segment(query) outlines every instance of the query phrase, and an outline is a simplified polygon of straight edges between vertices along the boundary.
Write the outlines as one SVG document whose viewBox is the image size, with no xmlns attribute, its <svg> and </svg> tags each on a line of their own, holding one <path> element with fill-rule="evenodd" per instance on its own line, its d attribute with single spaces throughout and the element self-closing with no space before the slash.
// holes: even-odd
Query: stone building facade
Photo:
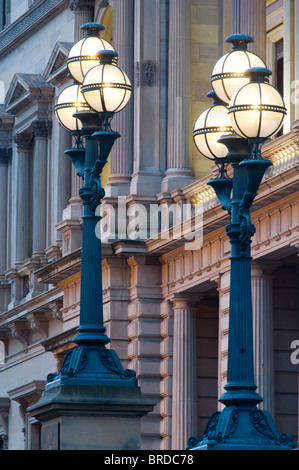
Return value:
<svg viewBox="0 0 299 470">
<path fill-rule="evenodd" d="M 299 209 L 298 195 L 299 147 L 299 0 L 109 0 L 105 1 L 79 0 L 5 0 L 0 15 L 0 186 L 1 190 L 0 263 L 0 448 L 37 450 L 40 446 L 40 424 L 25 411 L 40 398 L 47 375 L 58 370 L 67 351 L 75 346 L 72 340 L 79 323 L 81 251 L 81 201 L 77 194 L 81 183 L 63 150 L 72 146 L 70 134 L 58 124 L 52 110 L 60 91 L 71 82 L 67 72 L 66 59 L 72 44 L 82 36 L 81 25 L 95 20 L 105 26 L 104 37 L 113 43 L 119 55 L 119 64 L 133 83 L 133 98 L 123 112 L 115 116 L 112 127 L 123 136 L 115 144 L 102 180 L 106 194 L 103 204 L 103 216 L 113 214 L 118 228 L 103 240 L 103 303 L 107 333 L 125 368 L 135 369 L 142 392 L 157 403 L 154 410 L 142 419 L 142 449 L 184 449 L 189 436 L 201 434 L 209 417 L 219 406 L 217 399 L 226 383 L 229 301 L 229 245 L 225 230 L 228 219 L 207 181 L 215 170 L 207 159 L 199 155 L 192 141 L 192 128 L 198 114 L 209 106 L 210 76 L 214 64 L 230 47 L 224 40 L 229 34 L 241 32 L 255 37 L 252 49 L 262 57 L 273 72 L 271 79 L 284 96 L 288 113 L 282 132 L 263 146 L 263 155 L 274 162 L 262 183 L 252 211 L 256 232 L 252 245 L 252 282 L 254 317 L 254 349 L 256 381 L 264 400 L 262 406 L 271 413 L 280 432 L 290 432 L 298 441 L 298 366 L 293 346 L 299 339 L 298 285 Z M 144 230 L 127 230 L 143 209 L 149 223 L 152 207 L 177 214 L 189 207 L 192 213 L 184 232 L 175 232 L 179 224 L 164 232 L 145 225 Z M 192 242 L 197 236 L 195 221 L 198 207 L 202 208 L 203 236 Z"/>
</svg>

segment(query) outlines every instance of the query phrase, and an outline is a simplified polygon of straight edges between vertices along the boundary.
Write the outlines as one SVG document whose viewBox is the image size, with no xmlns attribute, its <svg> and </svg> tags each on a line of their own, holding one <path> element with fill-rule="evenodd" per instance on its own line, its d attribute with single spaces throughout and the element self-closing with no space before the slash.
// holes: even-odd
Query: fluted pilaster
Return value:
<svg viewBox="0 0 299 470">
<path fill-rule="evenodd" d="M 190 33 L 191 17 L 191 6 L 189 0 L 172 0 L 169 4 L 169 60 L 168 83 L 168 111 L 167 164 L 166 177 L 163 182 L 162 189 L 165 191 L 169 191 L 187 184 L 192 181 L 193 174 L 190 168 L 190 146 L 191 142 L 190 137 L 191 122 L 190 101 L 191 79 L 190 75 L 191 65 L 191 37 Z"/>
<path fill-rule="evenodd" d="M 108 185 L 106 192 L 106 196 L 129 195 L 131 177 L 133 170 L 133 133 L 134 111 L 134 98 L 132 96 L 127 106 L 123 109 L 121 113 L 116 114 L 113 121 L 113 128 L 117 130 L 121 135 L 121 139 L 118 139 L 115 143 L 111 153 L 111 172 Z M 118 54 L 119 66 L 128 76 L 133 85 L 134 77 L 134 0 L 115 0 L 113 4 L 113 44 Z"/>
<path fill-rule="evenodd" d="M 14 221 L 12 229 L 12 249 L 13 251 L 12 262 L 22 262 L 30 256 L 30 215 L 30 189 L 29 185 L 30 177 L 30 151 L 32 143 L 32 135 L 28 133 L 24 133 L 15 135 L 16 151 L 13 160 L 13 168 L 12 173 L 13 183 L 12 192 L 13 196 L 12 209 L 12 214 L 14 214 Z"/>
<path fill-rule="evenodd" d="M 140 0 L 134 0 L 134 50 L 135 76 L 134 99 L 134 166 L 130 190 L 131 194 L 147 196 L 155 195 L 161 193 L 161 171 L 164 165 L 165 153 L 165 133 L 166 119 L 164 115 L 166 89 L 165 84 L 166 80 L 165 59 L 165 41 L 167 26 L 167 19 L 168 9 L 165 4 L 166 0 L 154 0 L 147 2 Z"/>
<path fill-rule="evenodd" d="M 254 52 L 264 60 L 266 60 L 266 0 L 231 0 L 231 33 L 234 34 L 236 33 L 247 34 L 254 38 L 254 43 L 247 48 Z"/>
<path fill-rule="evenodd" d="M 80 29 L 81 25 L 94 21 L 94 8 L 95 2 L 91 0 L 70 0 L 69 4 L 69 8 L 73 11 L 75 16 L 74 35 L 74 42 L 76 42 L 85 36 L 85 33 Z"/>
<path fill-rule="evenodd" d="M 252 287 L 253 315 L 254 361 L 256 382 L 260 394 L 263 398 L 263 402 L 260 407 L 269 412 L 273 416 L 275 415 L 274 404 L 274 380 L 273 357 L 274 353 L 273 338 L 273 310 L 272 299 L 273 295 L 272 288 L 272 275 L 273 267 L 267 267 L 265 261 L 261 267 L 257 264 L 253 264 L 252 269 Z"/>
<path fill-rule="evenodd" d="M 32 231 L 32 249 L 33 253 L 37 252 L 41 253 L 46 247 L 46 242 L 47 222 L 46 218 L 47 214 L 47 154 L 49 126 L 48 122 L 44 120 L 37 120 L 31 123 L 31 128 L 33 132 L 34 140 L 33 165 L 33 203 L 32 220 L 33 224 Z"/>
<path fill-rule="evenodd" d="M 187 442 L 190 437 L 196 435 L 197 429 L 196 373 L 196 321 L 195 306 L 184 298 L 177 298 L 173 299 L 174 321 L 173 354 L 173 386 L 172 409 L 172 450 L 186 449 Z"/>
<path fill-rule="evenodd" d="M 8 156 L 7 149 L 0 149 L 0 186 L 1 190 L 0 207 L 1 218 L 0 229 L 0 273 L 6 270 L 6 262 L 7 254 L 6 256 L 7 238 L 7 201 L 8 179 Z"/>
</svg>

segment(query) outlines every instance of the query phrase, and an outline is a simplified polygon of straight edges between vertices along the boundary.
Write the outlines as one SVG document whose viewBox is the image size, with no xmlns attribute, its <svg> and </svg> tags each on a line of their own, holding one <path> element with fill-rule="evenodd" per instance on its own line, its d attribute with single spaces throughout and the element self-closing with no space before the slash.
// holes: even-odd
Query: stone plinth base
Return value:
<svg viewBox="0 0 299 470">
<path fill-rule="evenodd" d="M 27 410 L 33 417 L 42 422 L 41 447 L 45 450 L 140 450 L 140 420 L 142 416 L 153 410 L 154 403 L 143 396 L 139 387 L 100 386 L 64 385 L 58 385 L 46 388 L 39 402 Z"/>
</svg>

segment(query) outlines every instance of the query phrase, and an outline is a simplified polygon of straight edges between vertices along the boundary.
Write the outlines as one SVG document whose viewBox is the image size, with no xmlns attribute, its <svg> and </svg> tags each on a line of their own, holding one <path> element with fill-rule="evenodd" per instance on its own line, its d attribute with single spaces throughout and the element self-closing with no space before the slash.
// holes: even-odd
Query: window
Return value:
<svg viewBox="0 0 299 470">
<path fill-rule="evenodd" d="M 10 20 L 10 0 L 2 0 L 0 3 L 0 27 L 1 31 L 3 29 L 9 24 Z"/>
</svg>

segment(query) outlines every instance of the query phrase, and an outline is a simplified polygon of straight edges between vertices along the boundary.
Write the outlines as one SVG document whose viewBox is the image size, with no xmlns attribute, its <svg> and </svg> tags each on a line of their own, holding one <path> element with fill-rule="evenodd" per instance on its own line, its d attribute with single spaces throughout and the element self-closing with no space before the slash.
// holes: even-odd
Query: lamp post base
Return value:
<svg viewBox="0 0 299 470">
<path fill-rule="evenodd" d="M 140 418 L 153 409 L 153 403 L 142 395 L 139 387 L 104 386 L 92 385 L 63 385 L 57 384 L 51 388 L 46 389 L 38 403 L 26 410 L 33 416 L 42 423 L 41 434 L 41 450 L 140 450 Z"/>
<path fill-rule="evenodd" d="M 187 450 L 271 450 L 291 450 L 296 446 L 293 442 L 293 437 L 289 434 L 279 434 L 269 413 L 249 404 L 244 403 L 243 405 L 233 405 L 226 407 L 221 411 L 215 412 L 210 418 L 206 428 L 202 437 L 191 437 L 188 442 Z"/>
<path fill-rule="evenodd" d="M 41 437 L 41 448 L 45 450 L 105 450 L 109 449 L 122 450 L 138 450 L 140 446 L 140 418 L 151 411 L 156 403 L 143 396 L 137 382 L 135 371 L 131 370 L 124 370 L 115 351 L 98 344 L 91 344 L 87 346 L 80 346 L 68 353 L 58 374 L 50 374 L 47 379 L 45 389 L 39 402 L 26 410 L 42 424 Z"/>
</svg>

